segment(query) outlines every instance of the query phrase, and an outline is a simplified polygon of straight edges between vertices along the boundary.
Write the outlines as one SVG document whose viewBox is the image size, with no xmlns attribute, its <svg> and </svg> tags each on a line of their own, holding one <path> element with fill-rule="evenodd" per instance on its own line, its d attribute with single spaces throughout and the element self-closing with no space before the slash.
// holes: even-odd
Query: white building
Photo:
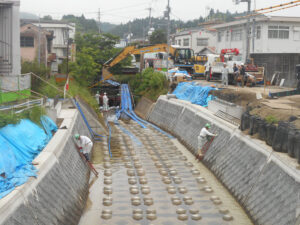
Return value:
<svg viewBox="0 0 300 225">
<path fill-rule="evenodd" d="M 20 0 L 0 0 L 0 104 L 26 98 L 30 95 L 30 75 L 21 75 L 21 68 L 20 45 L 20 29 L 19 14 Z"/>
<path fill-rule="evenodd" d="M 0 0 L 0 75 L 20 75 L 21 68 L 20 57 L 20 37 L 19 14 L 20 0 L 13 1 L 9 0 Z"/>
<path fill-rule="evenodd" d="M 32 23 L 36 26 L 39 26 L 52 33 L 53 33 L 54 38 L 52 44 L 51 53 L 57 54 L 56 55 L 57 64 L 51 64 L 54 66 L 51 68 L 52 72 L 57 72 L 58 66 L 67 56 L 67 42 L 68 38 L 74 40 L 75 36 L 75 23 L 67 23 L 56 21 L 48 21 L 46 22 L 36 23 L 38 22 Z M 69 45 L 69 54 L 71 54 L 71 48 Z"/>
<path fill-rule="evenodd" d="M 215 30 L 208 28 L 210 27 L 204 26 L 206 27 L 202 26 L 201 27 L 188 29 L 177 33 L 173 35 L 173 44 L 176 45 L 187 48 L 189 48 L 193 49 L 195 54 L 200 53 L 204 50 L 210 50 L 209 54 L 210 53 L 213 53 L 215 48 L 216 38 L 217 36 Z"/>
<path fill-rule="evenodd" d="M 250 55 L 259 66 L 265 66 L 267 78 L 269 81 L 276 70 L 282 74 L 282 78 L 286 78 L 286 85 L 291 86 L 294 84 L 295 79 L 294 75 L 295 69 L 295 65 L 300 63 L 300 17 L 295 17 L 261 16 L 254 19 L 256 20 L 251 19 L 250 44 Z M 217 30 L 217 37 L 215 45 L 217 53 L 220 53 L 221 49 L 232 48 L 238 48 L 245 61 L 246 57 L 246 35 L 247 19 L 212 26 L 212 28 Z"/>
</svg>

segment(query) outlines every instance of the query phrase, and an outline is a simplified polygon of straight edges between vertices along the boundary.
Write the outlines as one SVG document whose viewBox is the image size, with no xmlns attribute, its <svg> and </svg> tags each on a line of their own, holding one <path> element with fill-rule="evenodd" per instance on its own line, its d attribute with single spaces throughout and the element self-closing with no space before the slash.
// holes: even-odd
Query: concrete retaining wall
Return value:
<svg viewBox="0 0 300 225">
<path fill-rule="evenodd" d="M 0 224 L 11 225 L 22 224 L 31 225 L 35 224 L 44 225 L 77 225 L 85 206 L 88 193 L 89 170 L 75 148 L 72 135 L 80 131 L 81 134 L 89 136 L 88 131 L 80 115 L 76 109 L 61 110 L 59 118 L 65 118 L 60 127 L 66 126 L 68 129 L 59 129 L 43 151 L 38 155 L 34 161 L 39 163 L 38 168 L 37 178 L 30 178 L 27 183 L 15 189 L 11 194 L 0 200 Z"/>
<path fill-rule="evenodd" d="M 140 117 L 145 120 L 147 120 L 155 104 L 154 103 L 154 102 L 144 97 L 142 97 L 142 98 L 138 103 L 134 110 L 136 114 Z"/>
<path fill-rule="evenodd" d="M 157 102 L 152 112 L 149 117 L 149 121 L 168 131 L 180 139 L 191 151 L 195 151 L 197 147 L 197 138 L 202 127 L 208 122 L 212 124 L 212 131 L 218 133 L 218 136 L 212 144 L 203 161 L 206 165 L 232 193 L 249 214 L 256 224 L 269 225 L 298 225 L 297 218 L 300 219 L 300 172 L 291 166 L 286 164 L 265 145 L 243 134 L 233 125 L 216 117 L 210 112 L 203 107 L 190 104 L 190 103 L 174 99 L 167 100 L 165 96 L 161 96 Z"/>
</svg>

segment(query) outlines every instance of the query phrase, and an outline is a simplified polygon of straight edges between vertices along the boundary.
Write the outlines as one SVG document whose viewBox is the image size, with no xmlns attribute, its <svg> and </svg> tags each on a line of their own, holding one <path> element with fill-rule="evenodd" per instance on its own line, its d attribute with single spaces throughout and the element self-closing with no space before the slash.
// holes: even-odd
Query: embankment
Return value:
<svg viewBox="0 0 300 225">
<path fill-rule="evenodd" d="M 287 225 L 293 225 L 298 224 L 300 217 L 300 171 L 295 168 L 284 161 L 277 155 L 266 145 L 245 135 L 235 126 L 221 119 L 216 117 L 210 112 L 201 106 L 193 105 L 187 102 L 175 99 L 167 100 L 166 96 L 161 96 L 155 105 L 149 116 L 149 121 L 172 133 L 175 136 L 192 151 L 196 151 L 197 147 L 197 138 L 202 127 L 208 122 L 212 124 L 212 131 L 218 133 L 218 136 L 212 144 L 203 161 L 204 163 L 231 192 L 244 208 L 252 219 L 254 223 L 265 225 L 274 225 L 278 224 Z"/>
<path fill-rule="evenodd" d="M 77 225 L 82 213 L 82 211 L 85 206 L 88 192 L 89 170 L 75 148 L 73 140 L 73 134 L 78 133 L 89 136 L 88 130 L 81 116 L 76 109 L 62 109 L 58 117 L 64 119 L 60 127 L 66 127 L 63 129 L 59 129 L 55 134 L 44 150 L 37 156 L 34 162 L 38 163 L 37 168 L 38 169 L 37 178 L 30 178 L 28 182 L 17 188 L 11 193 L 4 198 L 0 200 L 0 224 L 7 225 L 24 224 L 28 225 L 35 224 L 43 225 L 56 224 L 62 224 Z"/>
</svg>

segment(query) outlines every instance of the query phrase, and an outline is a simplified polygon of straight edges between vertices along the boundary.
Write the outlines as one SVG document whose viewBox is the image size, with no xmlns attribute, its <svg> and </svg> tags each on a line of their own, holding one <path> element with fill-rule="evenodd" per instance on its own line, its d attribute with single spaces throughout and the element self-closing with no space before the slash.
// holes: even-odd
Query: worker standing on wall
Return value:
<svg viewBox="0 0 300 225">
<path fill-rule="evenodd" d="M 100 96 L 99 91 L 97 91 L 96 95 L 95 93 L 95 98 L 98 104 L 99 107 L 100 102 L 100 98 L 99 100 Z"/>
<path fill-rule="evenodd" d="M 214 133 L 209 132 L 209 130 L 211 127 L 211 126 L 208 122 L 205 126 L 205 127 L 202 128 L 198 137 L 198 154 L 196 156 L 197 159 L 200 159 L 204 157 L 204 152 L 202 152 L 202 149 L 206 143 L 211 141 L 211 138 L 217 136 L 217 134 L 212 134 Z"/>
<path fill-rule="evenodd" d="M 244 64 L 241 64 L 240 72 L 241 78 L 241 83 L 243 88 L 245 83 L 245 81 L 247 85 L 247 78 L 245 69 Z"/>
<path fill-rule="evenodd" d="M 108 109 L 108 104 L 109 100 L 106 94 L 106 93 L 105 91 L 103 98 L 103 107 L 104 111 L 107 111 Z"/>
<path fill-rule="evenodd" d="M 234 77 L 236 85 L 238 84 L 239 70 L 239 69 L 236 64 L 235 62 L 233 68 Z"/>
<path fill-rule="evenodd" d="M 223 64 L 222 73 L 222 85 L 228 86 L 228 77 L 229 71 L 227 67 L 227 64 L 225 63 Z"/>
<path fill-rule="evenodd" d="M 74 136 L 77 141 L 79 141 L 79 148 L 80 152 L 84 155 L 87 161 L 90 161 L 90 153 L 92 149 L 93 145 L 93 142 L 86 136 L 81 135 L 77 134 L 74 135 Z"/>
</svg>

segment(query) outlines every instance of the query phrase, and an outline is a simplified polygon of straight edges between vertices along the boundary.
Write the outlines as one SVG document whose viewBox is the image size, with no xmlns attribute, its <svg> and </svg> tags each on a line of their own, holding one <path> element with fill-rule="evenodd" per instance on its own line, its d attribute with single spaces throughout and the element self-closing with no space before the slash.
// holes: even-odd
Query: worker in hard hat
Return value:
<svg viewBox="0 0 300 225">
<path fill-rule="evenodd" d="M 222 73 L 222 85 L 228 86 L 228 77 L 229 71 L 227 67 L 227 64 L 225 63 L 223 64 Z"/>
<path fill-rule="evenodd" d="M 100 102 L 99 97 L 100 99 L 100 95 L 98 90 L 96 94 L 95 93 L 95 98 L 98 104 L 99 107 Z"/>
<path fill-rule="evenodd" d="M 86 136 L 81 135 L 77 134 L 74 135 L 74 136 L 77 141 L 79 142 L 79 146 L 78 146 L 81 153 L 85 156 L 86 160 L 90 161 L 90 153 L 92 149 L 93 145 L 93 143 L 90 138 L 89 138 Z"/>
<path fill-rule="evenodd" d="M 106 93 L 105 91 L 103 98 L 103 107 L 104 111 L 107 111 L 108 109 L 108 105 L 109 99 L 106 94 Z"/>
<path fill-rule="evenodd" d="M 199 159 L 203 158 L 204 154 L 202 151 L 203 147 L 206 143 L 211 141 L 211 138 L 217 136 L 217 134 L 212 134 L 214 133 L 209 132 L 209 130 L 211 127 L 211 126 L 208 122 L 205 126 L 205 127 L 202 128 L 198 137 L 198 151 L 196 155 L 196 158 Z"/>
</svg>

